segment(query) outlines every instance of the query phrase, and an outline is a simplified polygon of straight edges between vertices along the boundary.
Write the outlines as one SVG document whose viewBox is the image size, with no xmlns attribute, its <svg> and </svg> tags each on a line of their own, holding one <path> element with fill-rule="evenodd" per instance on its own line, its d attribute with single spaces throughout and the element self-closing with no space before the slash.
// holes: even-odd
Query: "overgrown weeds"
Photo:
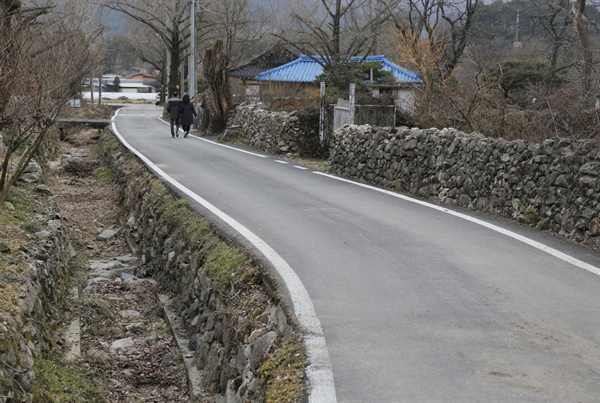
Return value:
<svg viewBox="0 0 600 403">
<path fill-rule="evenodd" d="M 116 180 L 116 176 L 113 170 L 107 167 L 101 167 L 97 169 L 96 169 L 94 173 L 95 173 L 95 178 L 99 181 L 105 183 L 114 183 Z"/>
<path fill-rule="evenodd" d="M 465 132 L 477 131 L 487 137 L 511 140 L 522 140 L 540 143 L 547 139 L 557 137 L 568 137 L 580 139 L 600 139 L 600 109 L 584 101 L 585 97 L 581 88 L 575 85 L 563 87 L 550 94 L 531 87 L 514 92 L 510 98 L 504 97 L 498 92 L 486 87 L 452 85 L 444 88 L 438 88 L 435 93 L 419 95 L 415 113 L 416 125 L 423 128 L 434 127 L 452 127 Z"/>
<path fill-rule="evenodd" d="M 263 382 L 267 385 L 266 392 L 266 401 L 269 403 L 289 402 L 300 401 L 302 396 L 302 390 L 301 386 L 305 368 L 307 364 L 306 362 L 301 343 L 298 342 L 293 344 L 285 346 L 277 350 L 275 354 L 267 359 L 260 368 L 260 375 Z"/>
</svg>

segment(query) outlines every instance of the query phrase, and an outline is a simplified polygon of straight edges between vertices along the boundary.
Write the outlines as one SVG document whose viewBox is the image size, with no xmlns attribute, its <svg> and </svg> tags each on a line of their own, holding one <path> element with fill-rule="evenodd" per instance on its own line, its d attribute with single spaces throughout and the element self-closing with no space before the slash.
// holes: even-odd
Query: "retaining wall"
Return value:
<svg viewBox="0 0 600 403">
<path fill-rule="evenodd" d="M 65 228 L 62 224 L 55 201 L 47 186 L 40 184 L 25 185 L 21 182 L 19 186 L 24 192 L 22 196 L 35 201 L 39 204 L 28 219 L 31 227 L 28 241 L 15 250 L 10 247 L 3 248 L 2 253 L 8 261 L 11 254 L 22 256 L 14 259 L 26 262 L 21 273 L 4 273 L 0 279 L 2 299 L 8 298 L 0 311 L 0 402 L 31 402 L 33 398 L 32 389 L 35 380 L 34 359 L 56 345 L 56 331 L 62 323 L 62 311 L 67 297 L 70 265 L 70 261 L 73 256 Z M 0 208 L 10 208 L 10 202 Z M 15 295 L 17 299 L 13 299 L 8 295 Z"/>
<path fill-rule="evenodd" d="M 236 245 L 218 235 L 216 229 L 203 219 L 142 165 L 109 134 L 103 137 L 104 158 L 117 175 L 119 184 L 123 191 L 123 205 L 127 215 L 126 225 L 132 244 L 139 249 L 148 272 L 142 275 L 152 275 L 172 297 L 170 304 L 176 311 L 181 321 L 181 333 L 188 341 L 195 365 L 202 373 L 202 386 L 211 394 L 220 396 L 226 402 L 265 401 L 278 396 L 289 401 L 299 401 L 303 393 L 304 355 L 296 324 L 276 292 L 277 284 L 267 276 L 258 263 L 249 256 L 234 252 Z"/>
</svg>

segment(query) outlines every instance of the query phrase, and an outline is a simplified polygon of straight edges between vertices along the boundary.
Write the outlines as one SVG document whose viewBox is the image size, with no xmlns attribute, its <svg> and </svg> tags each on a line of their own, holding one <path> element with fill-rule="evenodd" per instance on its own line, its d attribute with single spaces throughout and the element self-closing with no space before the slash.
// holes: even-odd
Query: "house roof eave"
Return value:
<svg viewBox="0 0 600 403">
<path fill-rule="evenodd" d="M 384 89 L 392 88 L 399 89 L 414 89 L 420 87 L 422 83 L 418 82 L 397 82 L 397 83 L 375 84 L 377 83 L 371 84 L 372 89 L 373 88 Z"/>
</svg>

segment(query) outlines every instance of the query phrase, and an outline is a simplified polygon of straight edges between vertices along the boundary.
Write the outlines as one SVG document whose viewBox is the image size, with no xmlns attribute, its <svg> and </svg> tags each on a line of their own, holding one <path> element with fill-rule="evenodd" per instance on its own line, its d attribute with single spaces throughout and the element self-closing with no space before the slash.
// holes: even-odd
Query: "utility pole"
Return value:
<svg viewBox="0 0 600 403">
<path fill-rule="evenodd" d="M 190 38 L 191 44 L 190 55 L 189 78 L 189 90 L 190 96 L 194 100 L 193 105 L 197 112 L 197 108 L 198 100 L 196 94 L 196 82 L 197 82 L 195 50 L 195 39 L 196 35 L 195 28 L 196 4 L 195 0 L 191 0 L 191 9 L 190 13 L 191 23 L 191 33 Z"/>
<path fill-rule="evenodd" d="M 514 44 L 513 42 L 513 47 L 521 47 L 522 45 L 522 44 L 519 37 L 519 29 L 520 15 L 520 11 L 521 10 L 517 9 L 516 28 L 516 34 Z"/>
</svg>

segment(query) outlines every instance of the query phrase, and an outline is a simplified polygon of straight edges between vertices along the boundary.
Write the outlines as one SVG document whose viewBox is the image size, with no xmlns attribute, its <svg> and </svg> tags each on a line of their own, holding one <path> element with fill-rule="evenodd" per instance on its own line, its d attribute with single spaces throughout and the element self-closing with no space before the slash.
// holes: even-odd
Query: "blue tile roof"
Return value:
<svg viewBox="0 0 600 403">
<path fill-rule="evenodd" d="M 322 57 L 316 56 L 312 58 L 306 55 L 301 55 L 298 59 L 273 69 L 265 71 L 257 75 L 255 79 L 261 81 L 293 82 L 304 83 L 314 82 L 317 76 L 323 73 L 323 67 L 313 59 L 322 60 Z M 404 69 L 389 61 L 381 54 L 376 56 L 367 56 L 364 61 L 370 62 L 377 61 L 383 65 L 382 71 L 391 71 L 398 82 L 411 83 L 418 83 L 422 82 L 418 74 L 412 72 Z M 349 60 L 354 61 L 361 61 L 363 57 L 350 57 Z"/>
</svg>

